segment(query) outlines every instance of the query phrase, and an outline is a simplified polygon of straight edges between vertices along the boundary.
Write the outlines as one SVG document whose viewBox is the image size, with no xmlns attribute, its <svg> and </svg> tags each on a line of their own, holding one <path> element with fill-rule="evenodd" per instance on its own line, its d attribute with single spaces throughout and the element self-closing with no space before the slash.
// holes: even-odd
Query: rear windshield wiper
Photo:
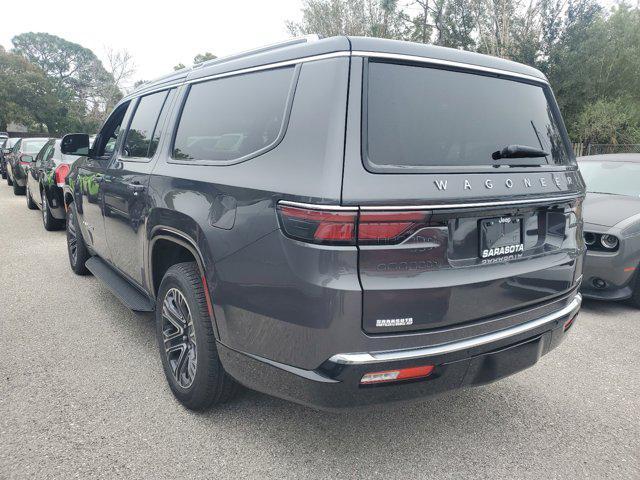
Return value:
<svg viewBox="0 0 640 480">
<path fill-rule="evenodd" d="M 546 157 L 550 154 L 544 150 L 533 147 L 520 145 L 509 145 L 500 150 L 492 153 L 492 158 L 497 161 L 507 159 L 525 159 Z M 539 166 L 547 163 L 546 159 L 543 161 L 532 162 L 529 160 L 505 163 L 500 162 L 501 165 L 518 166 Z"/>
</svg>

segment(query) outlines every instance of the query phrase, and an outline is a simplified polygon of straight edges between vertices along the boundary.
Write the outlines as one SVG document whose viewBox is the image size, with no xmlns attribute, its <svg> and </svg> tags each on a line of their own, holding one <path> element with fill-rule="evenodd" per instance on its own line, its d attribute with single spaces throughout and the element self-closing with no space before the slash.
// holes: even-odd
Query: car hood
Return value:
<svg viewBox="0 0 640 480">
<path fill-rule="evenodd" d="M 588 193 L 583 204 L 583 216 L 585 223 L 594 224 L 609 227 L 616 225 L 626 219 L 635 215 L 640 214 L 640 197 L 595 193 Z"/>
</svg>

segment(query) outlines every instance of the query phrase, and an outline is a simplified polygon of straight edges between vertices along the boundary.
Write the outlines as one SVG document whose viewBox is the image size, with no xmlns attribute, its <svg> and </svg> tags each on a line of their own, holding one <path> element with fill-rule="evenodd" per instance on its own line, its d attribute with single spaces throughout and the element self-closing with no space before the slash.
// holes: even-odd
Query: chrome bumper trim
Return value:
<svg viewBox="0 0 640 480">
<path fill-rule="evenodd" d="M 489 344 L 521 334 L 575 313 L 579 310 L 582 302 L 582 295 L 578 293 L 568 305 L 557 311 L 534 320 L 502 330 L 455 342 L 415 349 L 387 351 L 366 353 L 354 353 L 336 354 L 328 360 L 334 363 L 353 365 L 361 365 L 422 358 L 452 353 Z"/>
</svg>

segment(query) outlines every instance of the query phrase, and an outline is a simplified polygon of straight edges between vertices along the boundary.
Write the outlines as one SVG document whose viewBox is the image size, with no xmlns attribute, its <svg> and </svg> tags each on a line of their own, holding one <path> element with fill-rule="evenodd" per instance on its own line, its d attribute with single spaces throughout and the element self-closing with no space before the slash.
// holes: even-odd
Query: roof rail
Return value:
<svg viewBox="0 0 640 480">
<path fill-rule="evenodd" d="M 290 38 L 289 39 L 248 50 L 229 55 L 195 64 L 190 69 L 194 69 L 222 63 L 261 53 L 267 52 L 294 45 L 304 43 L 308 43 L 317 41 L 321 38 L 316 33 L 308 35 Z"/>
<path fill-rule="evenodd" d="M 320 39 L 319 35 L 314 34 L 292 38 L 253 49 L 248 50 L 222 57 L 198 63 L 190 67 L 185 67 L 179 70 L 167 74 L 152 80 L 148 81 L 134 89 L 128 95 L 135 93 L 167 80 L 180 74 L 187 75 L 190 70 L 197 69 L 212 65 L 220 64 L 245 57 L 278 49 L 298 44 L 314 42 Z"/>
</svg>

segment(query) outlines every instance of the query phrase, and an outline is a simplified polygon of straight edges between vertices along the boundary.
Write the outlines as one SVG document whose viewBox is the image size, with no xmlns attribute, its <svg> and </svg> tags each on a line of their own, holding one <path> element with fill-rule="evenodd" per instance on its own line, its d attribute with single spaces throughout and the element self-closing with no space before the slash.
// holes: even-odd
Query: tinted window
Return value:
<svg viewBox="0 0 640 480">
<path fill-rule="evenodd" d="M 139 102 L 136 109 L 128 131 L 123 150 L 123 155 L 130 157 L 151 157 L 150 147 L 158 118 L 168 92 L 164 91 L 142 97 Z"/>
<path fill-rule="evenodd" d="M 44 138 L 43 139 L 31 140 L 26 140 L 23 142 L 22 149 L 23 153 L 30 155 L 34 155 L 38 153 L 41 149 L 48 141 L 50 139 Z"/>
<path fill-rule="evenodd" d="M 555 119 L 543 88 L 535 85 L 492 77 L 433 68 L 376 62 L 370 62 L 368 79 L 367 130 L 366 144 L 369 162 L 375 165 L 388 167 L 459 166 L 486 165 L 495 163 L 491 154 L 509 145 L 523 145 L 541 149 L 551 154 L 546 160 L 543 156 L 539 161 L 558 164 L 567 164 L 569 160 Z"/>
<path fill-rule="evenodd" d="M 238 159 L 268 148 L 277 140 L 283 125 L 294 68 L 291 67 L 214 80 L 193 85 L 190 90 L 183 109 L 175 140 L 173 154 L 174 158 L 186 160 L 196 159 L 226 161 Z"/>
</svg>

